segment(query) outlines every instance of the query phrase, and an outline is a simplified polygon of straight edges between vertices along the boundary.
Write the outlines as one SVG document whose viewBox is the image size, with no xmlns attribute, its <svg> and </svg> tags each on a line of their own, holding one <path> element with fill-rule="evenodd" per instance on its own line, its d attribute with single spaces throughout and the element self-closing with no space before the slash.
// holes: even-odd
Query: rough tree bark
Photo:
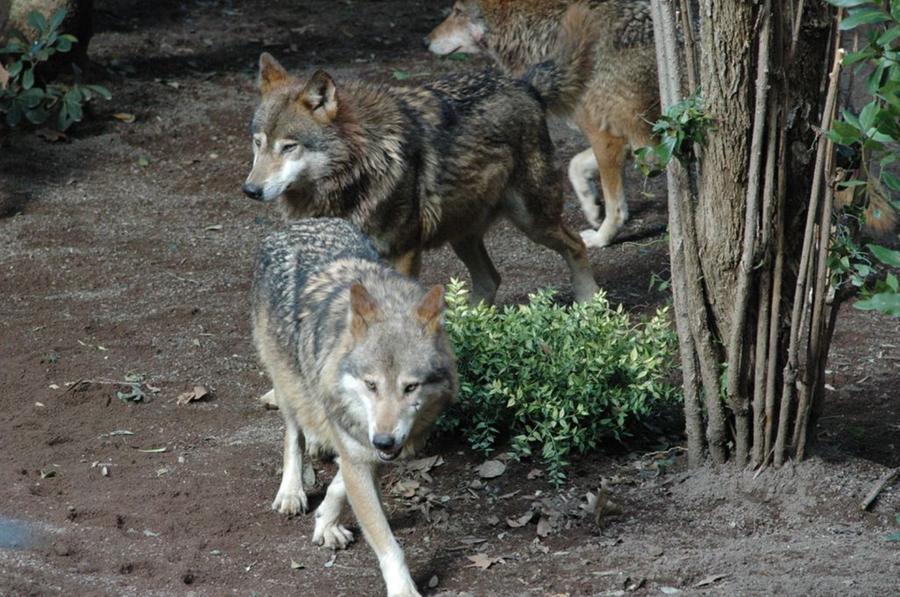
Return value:
<svg viewBox="0 0 900 597">
<path fill-rule="evenodd" d="M 669 166 L 669 224 L 674 300 L 685 385 L 685 409 L 691 464 L 699 464 L 707 454 L 714 463 L 761 464 L 803 454 L 811 408 L 820 398 L 817 389 L 837 306 L 824 304 L 832 180 L 827 175 L 832 148 L 817 131 L 830 121 L 830 111 L 823 112 L 832 54 L 837 46 L 832 10 L 822 2 L 782 1 L 698 0 L 699 38 L 683 30 L 681 49 L 675 29 L 690 23 L 689 0 L 652 0 L 662 103 L 664 110 L 697 90 L 685 88 L 686 82 L 698 82 L 705 110 L 716 126 L 696 159 L 687 164 L 673 159 Z M 791 337 L 794 341 L 793 365 L 786 368 Z M 804 239 L 808 239 L 805 267 L 801 268 Z M 785 312 L 797 300 L 801 309 Z M 816 153 L 828 159 L 811 160 Z"/>
</svg>

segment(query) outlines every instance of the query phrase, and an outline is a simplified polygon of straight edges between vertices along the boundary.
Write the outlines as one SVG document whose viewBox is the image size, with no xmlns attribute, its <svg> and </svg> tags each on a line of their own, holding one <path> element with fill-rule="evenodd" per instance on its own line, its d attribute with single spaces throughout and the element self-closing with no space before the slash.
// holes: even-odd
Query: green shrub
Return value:
<svg viewBox="0 0 900 597">
<path fill-rule="evenodd" d="M 827 0 L 830 4 L 847 9 L 847 16 L 841 21 L 840 29 L 846 31 L 865 27 L 859 32 L 866 44 L 856 51 L 848 53 L 843 60 L 844 67 L 855 65 L 856 74 L 865 74 L 866 91 L 872 99 L 857 113 L 845 108 L 827 135 L 832 141 L 849 149 L 848 153 L 861 156 L 860 179 L 842 182 L 840 186 L 858 189 L 871 201 L 879 194 L 895 207 L 900 206 L 896 197 L 900 190 L 900 178 L 895 167 L 900 157 L 900 1 L 893 0 L 888 5 L 880 0 Z M 900 251 L 878 244 L 864 244 L 857 234 L 850 234 L 846 227 L 838 226 L 832 240 L 828 266 L 832 274 L 832 285 L 836 288 L 849 284 L 858 289 L 862 299 L 853 305 L 860 310 L 875 310 L 900 318 L 900 281 L 886 269 L 900 267 Z"/>
<path fill-rule="evenodd" d="M 83 105 L 98 96 L 108 100 L 112 95 L 105 87 L 79 83 L 80 70 L 74 66 L 76 82 L 70 84 L 55 82 L 43 82 L 38 72 L 38 66 L 49 61 L 54 54 L 69 52 L 77 41 L 74 36 L 61 33 L 59 29 L 66 16 L 66 9 L 59 9 L 48 19 L 36 11 L 29 13 L 27 22 L 38 34 L 33 40 L 21 32 L 12 30 L 8 44 L 0 50 L 0 58 L 8 57 L 0 63 L 0 110 L 9 126 L 15 127 L 26 121 L 35 125 L 43 124 L 55 116 L 55 126 L 60 130 L 65 130 L 83 118 Z"/>
<path fill-rule="evenodd" d="M 508 307 L 470 306 L 464 285 L 455 280 L 448 286 L 446 326 L 458 356 L 461 389 L 459 399 L 440 420 L 438 429 L 462 433 L 474 448 L 489 453 L 501 439 L 509 439 L 516 455 L 538 455 L 546 462 L 550 480 L 559 485 L 565 478 L 564 470 L 574 457 L 594 448 L 603 437 L 620 437 L 631 418 L 647 415 L 658 402 L 674 398 L 678 391 L 665 380 L 672 367 L 677 343 L 664 309 L 643 323 L 634 323 L 621 307 L 613 310 L 602 292 L 589 303 L 563 306 L 554 303 L 552 291 L 545 290 L 530 296 L 529 304 Z"/>
</svg>

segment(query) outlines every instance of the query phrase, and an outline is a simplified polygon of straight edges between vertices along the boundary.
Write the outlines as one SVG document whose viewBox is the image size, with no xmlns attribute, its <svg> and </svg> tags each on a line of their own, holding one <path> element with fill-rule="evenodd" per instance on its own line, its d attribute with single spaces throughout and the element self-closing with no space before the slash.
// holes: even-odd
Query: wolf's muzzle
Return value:
<svg viewBox="0 0 900 597">
<path fill-rule="evenodd" d="M 243 192 L 250 198 L 254 200 L 261 201 L 263 198 L 263 187 L 261 186 L 248 183 L 244 183 L 242 187 Z"/>
<path fill-rule="evenodd" d="M 376 433 L 372 438 L 372 443 L 376 449 L 380 459 L 387 462 L 395 459 L 400 453 L 402 449 L 402 445 L 398 443 L 393 435 L 384 433 Z"/>
</svg>

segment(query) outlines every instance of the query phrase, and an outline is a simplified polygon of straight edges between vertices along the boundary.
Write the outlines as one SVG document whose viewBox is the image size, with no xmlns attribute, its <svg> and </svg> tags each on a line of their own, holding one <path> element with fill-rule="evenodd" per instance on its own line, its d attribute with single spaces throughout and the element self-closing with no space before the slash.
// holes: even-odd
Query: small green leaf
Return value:
<svg viewBox="0 0 900 597">
<path fill-rule="evenodd" d="M 87 85 L 86 87 L 101 97 L 106 100 L 111 100 L 112 96 L 111 92 L 105 87 L 100 85 Z"/>
<path fill-rule="evenodd" d="M 870 298 L 855 302 L 854 307 L 860 310 L 873 310 L 895 317 L 900 317 L 900 294 L 893 292 L 885 292 L 872 295 Z"/>
<path fill-rule="evenodd" d="M 470 59 L 470 55 L 466 53 L 459 52 L 455 52 L 446 56 L 446 59 L 458 61 L 466 61 Z"/>
<path fill-rule="evenodd" d="M 67 14 L 67 10 L 64 8 L 60 8 L 55 11 L 51 17 L 50 22 L 50 30 L 53 31 L 57 30 L 62 24 Z"/>
<path fill-rule="evenodd" d="M 34 87 L 19 94 L 18 99 L 25 107 L 30 109 L 38 106 L 45 98 L 45 91 L 37 87 Z"/>
<path fill-rule="evenodd" d="M 40 12 L 36 11 L 31 11 L 27 16 L 26 20 L 29 25 L 43 34 L 47 29 L 47 22 L 44 16 Z"/>
<path fill-rule="evenodd" d="M 18 61 L 13 63 L 12 63 L 8 69 L 8 73 L 10 77 L 15 78 L 22 70 L 23 66 L 23 62 Z"/>
<path fill-rule="evenodd" d="M 43 123 L 49 118 L 49 114 L 46 110 L 41 107 L 37 107 L 26 111 L 25 114 L 26 119 L 33 124 L 38 125 Z"/>
<path fill-rule="evenodd" d="M 876 102 L 872 101 L 862 108 L 859 117 L 860 127 L 864 132 L 868 132 L 873 126 L 875 122 L 875 118 L 879 108 Z"/>
<path fill-rule="evenodd" d="M 891 249 L 880 245 L 870 243 L 866 246 L 880 262 L 891 267 L 900 267 L 900 251 Z"/>
<path fill-rule="evenodd" d="M 899 177 L 891 172 L 884 170 L 881 173 L 881 177 L 887 187 L 896 192 L 900 192 L 900 177 Z"/>
<path fill-rule="evenodd" d="M 885 280 L 885 285 L 892 291 L 896 293 L 900 290 L 900 282 L 898 282 L 898 278 L 892 273 L 888 273 Z"/>
<path fill-rule="evenodd" d="M 884 47 L 890 47 L 891 43 L 900 37 L 900 26 L 895 25 L 885 31 L 877 38 L 876 43 Z"/>
<path fill-rule="evenodd" d="M 27 90 L 32 88 L 34 84 L 34 72 L 33 68 L 29 68 L 29 69 L 25 71 L 22 77 L 22 85 L 23 89 Z"/>
<path fill-rule="evenodd" d="M 888 534 L 885 538 L 886 541 L 891 542 L 900 542 L 900 532 L 895 532 Z"/>
<path fill-rule="evenodd" d="M 828 132 L 828 137 L 833 141 L 841 145 L 850 145 L 861 139 L 861 131 L 855 126 L 847 122 L 841 121 L 834 121 L 832 130 Z"/>
<path fill-rule="evenodd" d="M 411 75 L 408 71 L 398 70 L 394 70 L 392 73 L 393 78 L 400 81 L 410 79 Z"/>
<path fill-rule="evenodd" d="M 878 23 L 891 20 L 890 16 L 879 8 L 873 7 L 863 7 L 849 10 L 849 16 L 842 21 L 840 25 L 840 30 L 850 30 L 860 25 Z"/>
<path fill-rule="evenodd" d="M 872 0 L 825 0 L 830 4 L 834 6 L 839 7 L 847 8 L 856 7 L 865 4 L 871 4 Z"/>
</svg>

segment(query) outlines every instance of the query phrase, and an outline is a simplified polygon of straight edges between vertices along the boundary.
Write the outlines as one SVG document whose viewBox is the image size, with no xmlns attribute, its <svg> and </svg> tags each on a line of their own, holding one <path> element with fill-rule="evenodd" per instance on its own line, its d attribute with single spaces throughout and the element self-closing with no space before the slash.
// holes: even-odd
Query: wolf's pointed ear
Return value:
<svg viewBox="0 0 900 597">
<path fill-rule="evenodd" d="M 434 285 L 426 294 L 420 302 L 415 311 L 415 315 L 417 319 L 427 331 L 434 333 L 439 330 L 443 322 L 443 314 L 445 306 L 443 298 L 444 294 L 443 286 L 439 285 Z"/>
<path fill-rule="evenodd" d="M 338 114 L 338 101 L 336 87 L 332 78 L 324 70 L 317 70 L 312 76 L 298 96 L 298 100 L 302 102 L 310 111 L 317 120 L 326 124 L 332 122 Z"/>
<path fill-rule="evenodd" d="M 259 62 L 259 68 L 258 83 L 259 89 L 262 95 L 266 95 L 273 90 L 288 84 L 290 76 L 286 69 L 269 53 L 264 52 L 260 55 Z"/>
<path fill-rule="evenodd" d="M 361 283 L 357 282 L 350 287 L 350 311 L 349 315 L 351 332 L 355 338 L 359 338 L 363 336 L 372 322 L 379 316 L 379 312 L 377 304 L 371 295 Z"/>
</svg>

